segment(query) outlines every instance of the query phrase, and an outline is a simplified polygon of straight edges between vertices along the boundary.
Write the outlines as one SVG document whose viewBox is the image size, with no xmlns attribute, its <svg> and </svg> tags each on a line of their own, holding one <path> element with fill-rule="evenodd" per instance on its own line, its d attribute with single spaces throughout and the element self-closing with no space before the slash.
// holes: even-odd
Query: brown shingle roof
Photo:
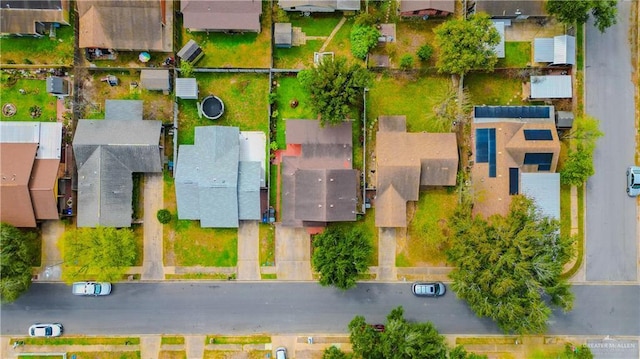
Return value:
<svg viewBox="0 0 640 359">
<path fill-rule="evenodd" d="M 523 15 L 541 17 L 548 15 L 545 9 L 544 0 L 476 0 L 476 12 L 485 12 L 491 16 L 496 17 L 516 17 L 519 13 Z"/>
<path fill-rule="evenodd" d="M 36 34 L 36 22 L 49 23 L 59 23 L 69 25 L 68 21 L 69 13 L 69 5 L 68 0 L 51 0 L 47 1 L 24 1 L 19 4 L 14 1 L 0 1 L 0 33 L 17 34 Z M 19 9 L 16 5 L 20 5 Z"/>
<path fill-rule="evenodd" d="M 164 14 L 170 13 L 171 1 L 120 0 L 116 1 L 112 0 L 85 0 L 77 2 L 78 11 L 80 16 L 79 47 L 83 48 L 94 47 L 127 50 L 145 50 L 167 52 L 172 51 L 172 22 L 162 18 Z M 168 7 L 168 9 L 162 9 L 162 5 Z"/>
<path fill-rule="evenodd" d="M 455 185 L 458 165 L 458 152 L 455 134 L 449 133 L 406 133 L 406 116 L 380 116 L 379 121 L 379 131 L 376 138 L 376 157 L 377 169 L 376 227 L 406 227 L 406 202 L 418 200 L 419 191 L 421 186 L 447 186 Z M 404 203 L 400 209 L 398 195 L 402 198 Z M 391 204 L 385 202 L 391 200 Z"/>
<path fill-rule="evenodd" d="M 453 13 L 455 9 L 455 0 L 401 0 L 400 5 L 400 11 L 401 13 L 432 9 L 442 11 Z"/>
<path fill-rule="evenodd" d="M 1 174 L 0 179 L 0 221 L 10 224 L 17 227 L 36 227 L 36 219 L 29 191 L 29 183 L 35 159 L 38 143 L 0 143 L 0 170 Z"/>
<path fill-rule="evenodd" d="M 260 25 L 260 16 L 262 12 L 262 2 L 259 0 L 237 0 L 233 1 L 225 0 L 181 0 L 181 11 L 183 15 L 184 27 L 195 31 L 200 30 L 223 31 L 248 31 L 259 32 L 261 28 Z"/>
</svg>

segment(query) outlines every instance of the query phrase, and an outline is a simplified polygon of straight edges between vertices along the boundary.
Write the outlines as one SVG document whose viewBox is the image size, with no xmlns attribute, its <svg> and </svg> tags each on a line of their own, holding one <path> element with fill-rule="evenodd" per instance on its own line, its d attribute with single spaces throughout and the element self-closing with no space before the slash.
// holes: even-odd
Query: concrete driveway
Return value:
<svg viewBox="0 0 640 359">
<path fill-rule="evenodd" d="M 278 280 L 312 280 L 311 263 L 311 251 L 310 236 L 305 228 L 299 228 L 285 227 L 278 223 L 276 226 L 275 256 L 276 270 Z"/>
<path fill-rule="evenodd" d="M 585 81 L 586 113 L 600 120 L 600 127 L 604 134 L 597 144 L 594 159 L 596 174 L 587 181 L 586 214 L 586 280 L 591 281 L 638 281 L 638 228 L 637 199 L 626 196 L 625 187 L 625 171 L 628 166 L 634 164 L 635 140 L 634 85 L 632 81 L 632 71 L 630 41 L 630 18 L 632 1 L 618 1 L 618 24 L 608 29 L 602 35 L 593 25 L 593 20 L 589 21 L 586 28 Z"/>
</svg>

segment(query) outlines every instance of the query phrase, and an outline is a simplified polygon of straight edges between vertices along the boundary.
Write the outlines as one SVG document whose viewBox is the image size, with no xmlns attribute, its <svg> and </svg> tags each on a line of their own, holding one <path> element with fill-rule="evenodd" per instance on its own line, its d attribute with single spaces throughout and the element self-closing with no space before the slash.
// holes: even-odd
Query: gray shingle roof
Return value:
<svg viewBox="0 0 640 359">
<path fill-rule="evenodd" d="M 105 100 L 105 120 L 143 120 L 143 100 Z"/>
<path fill-rule="evenodd" d="M 79 120 L 73 143 L 74 153 L 78 170 L 78 210 L 77 223 L 78 227 L 94 227 L 98 226 L 119 227 L 130 227 L 131 223 L 132 189 L 133 191 L 132 172 L 150 173 L 162 171 L 162 162 L 158 145 L 162 121 L 100 120 Z"/>
<path fill-rule="evenodd" d="M 240 133 L 238 127 L 210 126 L 204 126 L 195 128 L 195 140 L 194 145 L 180 145 L 176 167 L 176 193 L 179 219 L 200 220 L 201 227 L 230 228 L 237 228 L 240 220 L 260 220 L 260 170 L 261 166 L 259 162 L 240 162 Z"/>
<path fill-rule="evenodd" d="M 293 35 L 292 30 L 292 23 L 274 23 L 274 42 L 275 46 L 279 46 L 290 47 L 292 44 L 292 39 Z"/>
<path fill-rule="evenodd" d="M 141 86 L 148 90 L 162 90 L 162 91 L 170 89 L 170 75 L 169 70 L 142 70 L 140 76 Z"/>
</svg>

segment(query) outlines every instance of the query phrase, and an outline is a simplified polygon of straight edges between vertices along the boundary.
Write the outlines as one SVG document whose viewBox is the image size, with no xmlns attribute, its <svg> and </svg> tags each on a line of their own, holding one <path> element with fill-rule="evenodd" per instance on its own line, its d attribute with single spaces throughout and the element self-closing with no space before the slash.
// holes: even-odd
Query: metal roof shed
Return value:
<svg viewBox="0 0 640 359">
<path fill-rule="evenodd" d="M 176 54 L 179 58 L 192 64 L 194 64 L 200 59 L 204 56 L 204 53 L 200 46 L 192 39 L 188 41 L 186 45 Z"/>
<path fill-rule="evenodd" d="M 292 31 L 292 23 L 275 23 L 274 28 L 274 43 L 275 47 L 282 48 L 290 48 L 292 45 L 293 32 Z"/>
<path fill-rule="evenodd" d="M 554 61 L 554 39 L 550 38 L 534 38 L 534 62 L 545 63 L 550 63 Z"/>
<path fill-rule="evenodd" d="M 572 84 L 570 75 L 551 75 L 547 76 L 530 76 L 530 99 L 544 99 L 567 98 L 572 98 Z"/>
<path fill-rule="evenodd" d="M 576 41 L 575 37 L 567 35 L 562 35 L 560 36 L 555 36 L 553 40 L 554 44 L 553 49 L 554 49 L 553 64 L 556 65 L 566 64 L 567 65 L 575 65 L 576 61 Z"/>
<path fill-rule="evenodd" d="M 198 94 L 199 94 L 197 82 L 195 78 L 176 78 L 175 91 L 176 97 L 183 99 L 196 100 L 198 99 Z"/>
<path fill-rule="evenodd" d="M 549 217 L 556 220 L 560 220 L 560 173 L 520 173 L 521 193 L 533 199 L 543 216 Z"/>
<path fill-rule="evenodd" d="M 67 96 L 69 93 L 69 87 L 68 83 L 64 78 L 56 76 L 51 76 L 46 79 L 46 86 L 47 92 L 54 95 L 63 96 Z"/>
<path fill-rule="evenodd" d="M 141 86 L 146 89 L 149 90 L 170 91 L 170 75 L 169 70 L 142 70 L 140 76 Z"/>
</svg>

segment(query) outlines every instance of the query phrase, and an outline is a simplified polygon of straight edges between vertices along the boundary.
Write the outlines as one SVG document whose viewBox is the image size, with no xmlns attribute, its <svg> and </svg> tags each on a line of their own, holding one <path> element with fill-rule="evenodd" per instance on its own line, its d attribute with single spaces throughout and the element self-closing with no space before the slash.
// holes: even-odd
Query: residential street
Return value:
<svg viewBox="0 0 640 359">
<path fill-rule="evenodd" d="M 442 334 L 501 334 L 498 329 L 489 319 L 478 319 L 463 301 L 458 300 L 452 292 L 441 298 L 418 298 L 411 294 L 410 283 L 386 284 L 361 283 L 354 289 L 345 292 L 330 288 L 324 288 L 314 283 L 202 282 L 176 282 L 172 283 L 119 283 L 114 286 L 113 293 L 106 297 L 78 297 L 71 294 L 70 287 L 62 284 L 33 284 L 30 290 L 15 302 L 3 305 L 1 313 L 1 335 L 24 335 L 28 327 L 35 322 L 61 322 L 69 335 L 178 334 L 182 335 L 215 333 L 224 334 L 271 333 L 345 333 L 349 321 L 357 314 L 364 315 L 370 323 L 383 322 L 391 308 L 403 305 L 407 319 L 433 322 Z M 548 334 L 585 335 L 640 336 L 640 286 L 631 285 L 603 286 L 573 286 L 576 298 L 573 312 L 566 314 L 557 311 L 550 324 Z"/>
<path fill-rule="evenodd" d="M 632 70 L 629 33 L 630 25 L 631 1 L 618 1 L 618 24 L 608 28 L 603 35 L 593 26 L 592 18 L 586 28 L 585 83 L 586 113 L 600 120 L 600 129 L 605 135 L 598 141 L 594 157 L 595 175 L 588 180 L 586 190 L 586 280 L 591 281 L 638 281 L 638 226 L 637 199 L 626 196 L 625 187 L 626 183 L 625 172 L 627 167 L 634 164 L 635 140 L 634 85 L 631 80 Z"/>
</svg>

